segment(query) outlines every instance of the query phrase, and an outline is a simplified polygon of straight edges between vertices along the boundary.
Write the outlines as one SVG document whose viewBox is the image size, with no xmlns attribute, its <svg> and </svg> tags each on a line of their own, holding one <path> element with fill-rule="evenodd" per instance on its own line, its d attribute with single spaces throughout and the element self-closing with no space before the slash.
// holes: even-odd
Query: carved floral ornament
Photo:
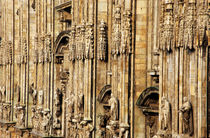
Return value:
<svg viewBox="0 0 210 138">
<path fill-rule="evenodd" d="M 195 0 L 183 1 L 181 0 L 176 3 L 172 0 L 164 0 L 166 1 L 162 1 L 161 8 L 162 6 L 161 11 L 159 37 L 159 48 L 160 50 L 169 51 L 176 47 L 184 47 L 185 49 L 189 49 L 191 50 L 196 48 L 196 46 L 206 46 L 207 37 L 207 31 L 208 21 L 209 17 L 207 12 L 208 12 L 207 2 L 206 0 L 198 1 L 196 2 Z"/>
</svg>

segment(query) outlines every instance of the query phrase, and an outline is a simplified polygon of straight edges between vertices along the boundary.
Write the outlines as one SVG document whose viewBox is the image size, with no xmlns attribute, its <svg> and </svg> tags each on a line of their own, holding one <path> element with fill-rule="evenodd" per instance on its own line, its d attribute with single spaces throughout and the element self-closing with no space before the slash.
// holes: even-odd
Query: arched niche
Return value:
<svg viewBox="0 0 210 138">
<path fill-rule="evenodd" d="M 98 124 L 99 122 L 99 132 L 102 138 L 103 137 L 111 137 L 111 133 L 106 129 L 106 127 L 108 124 L 110 120 L 108 119 L 110 119 L 110 115 L 109 113 L 110 107 L 108 103 L 110 98 L 111 98 L 111 93 L 112 93 L 111 89 L 111 85 L 105 85 L 101 90 L 98 96 L 97 95 L 97 100 L 99 103 L 99 105 L 101 105 L 103 109 L 102 110 L 104 111 L 100 111 L 99 115 L 97 115 L 98 119 L 99 119 Z"/>
<path fill-rule="evenodd" d="M 54 49 L 54 53 L 56 61 L 57 64 L 57 59 L 63 58 L 62 57 L 65 55 L 63 54 L 68 52 L 68 45 L 70 38 L 70 31 L 62 31 L 57 37 L 54 44 L 55 45 Z M 59 64 L 59 59 L 58 61 Z"/>
<path fill-rule="evenodd" d="M 136 105 L 138 106 L 145 116 L 145 123 L 146 129 L 145 134 L 147 138 L 153 137 L 157 132 L 158 128 L 158 124 L 159 104 L 159 91 L 157 87 L 148 87 L 141 93 L 137 100 Z"/>
</svg>

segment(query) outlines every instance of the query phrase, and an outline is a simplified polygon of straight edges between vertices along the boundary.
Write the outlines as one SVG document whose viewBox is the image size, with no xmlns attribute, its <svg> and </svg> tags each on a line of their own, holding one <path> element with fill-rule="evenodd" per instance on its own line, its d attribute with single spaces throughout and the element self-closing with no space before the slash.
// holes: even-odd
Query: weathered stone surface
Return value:
<svg viewBox="0 0 210 138">
<path fill-rule="evenodd" d="M 161 137 L 165 138 L 178 137 L 207 138 L 210 134 L 210 98 L 209 42 L 209 4 L 208 0 L 115 0 L 14 0 L 0 0 L 0 133 L 1 137 L 61 137 L 84 138 L 95 137 L 110 138 L 114 137 L 127 138 L 149 138 Z"/>
</svg>

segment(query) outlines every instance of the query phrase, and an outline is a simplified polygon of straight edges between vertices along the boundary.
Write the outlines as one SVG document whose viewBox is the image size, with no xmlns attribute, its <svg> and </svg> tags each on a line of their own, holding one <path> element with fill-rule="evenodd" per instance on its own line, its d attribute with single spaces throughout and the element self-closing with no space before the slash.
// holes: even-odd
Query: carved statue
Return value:
<svg viewBox="0 0 210 138">
<path fill-rule="evenodd" d="M 2 98 L 2 102 L 3 104 L 6 100 L 6 90 L 4 86 L 1 88 Z"/>
<path fill-rule="evenodd" d="M 179 109 L 181 110 L 179 110 L 182 115 L 182 133 L 185 134 L 189 134 L 191 136 L 193 133 L 193 125 L 192 110 L 192 106 L 190 102 L 189 102 L 187 97 L 184 97 L 184 102 L 181 108 Z"/>
<path fill-rule="evenodd" d="M 19 127 L 24 128 L 25 126 L 25 106 L 23 105 L 17 105 L 15 108 L 15 112 L 16 110 L 15 115 L 15 116 L 17 119 L 17 121 L 16 125 Z"/>
<path fill-rule="evenodd" d="M 11 104 L 10 103 L 6 103 L 4 106 L 3 104 L 5 113 L 4 112 L 2 113 L 6 116 L 4 116 L 4 120 L 10 121 L 8 120 L 10 120 L 11 108 Z"/>
<path fill-rule="evenodd" d="M 85 58 L 88 59 L 88 58 L 92 59 L 94 54 L 93 52 L 94 50 L 93 51 L 94 40 L 94 36 L 93 25 L 94 24 L 90 23 L 86 25 L 86 31 L 85 38 L 86 36 L 85 42 L 86 46 L 85 47 Z"/>
<path fill-rule="evenodd" d="M 43 123 L 42 121 L 43 129 L 44 133 L 47 133 L 49 135 L 50 128 L 52 121 L 52 117 L 50 113 L 50 110 L 49 109 L 45 109 L 43 112 Z"/>
<path fill-rule="evenodd" d="M 82 121 L 86 123 L 82 124 L 84 125 L 84 130 L 83 128 L 84 133 L 83 131 L 84 138 L 90 138 L 91 136 L 91 134 L 94 129 L 93 125 L 87 122 L 88 121 Z"/>
<path fill-rule="evenodd" d="M 35 107 L 32 107 L 31 112 L 32 112 L 31 121 L 32 127 L 36 128 L 35 127 L 36 114 L 36 110 Z"/>
<path fill-rule="evenodd" d="M 57 130 L 57 133 L 60 133 L 60 130 L 58 129 L 61 129 L 61 121 L 60 117 L 62 112 L 62 93 L 60 89 L 58 88 L 56 89 L 55 100 L 54 98 L 55 102 L 54 106 L 55 108 L 55 113 L 54 111 L 55 115 L 53 119 L 53 128 Z"/>
<path fill-rule="evenodd" d="M 114 19 L 113 30 L 113 41 L 112 54 L 118 54 L 119 52 L 120 45 L 121 41 L 121 8 L 119 5 L 115 7 L 114 17 L 115 21 Z"/>
<path fill-rule="evenodd" d="M 36 105 L 37 103 L 37 91 L 34 86 L 34 82 L 33 84 L 32 82 L 30 92 L 32 96 L 33 100 L 33 105 Z"/>
<path fill-rule="evenodd" d="M 57 88 L 56 90 L 55 101 L 55 109 L 56 115 L 58 118 L 61 114 L 62 100 L 62 94 L 60 90 L 60 89 Z"/>
<path fill-rule="evenodd" d="M 166 98 L 164 97 L 162 97 L 161 102 L 161 130 L 162 130 L 166 131 L 170 129 L 171 117 L 171 108 L 170 104 Z"/>
<path fill-rule="evenodd" d="M 114 121 L 118 120 L 118 111 L 119 113 L 118 109 L 119 111 L 118 99 L 112 94 L 111 93 L 111 98 L 109 100 L 109 104 L 111 108 L 110 110 L 111 116 L 111 120 Z"/>
</svg>

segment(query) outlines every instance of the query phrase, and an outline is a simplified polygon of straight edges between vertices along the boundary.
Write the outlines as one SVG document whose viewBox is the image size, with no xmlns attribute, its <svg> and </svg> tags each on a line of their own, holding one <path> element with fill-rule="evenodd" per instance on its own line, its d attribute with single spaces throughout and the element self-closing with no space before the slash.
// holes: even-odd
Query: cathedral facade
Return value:
<svg viewBox="0 0 210 138">
<path fill-rule="evenodd" d="M 209 34 L 210 22 L 209 18 L 210 12 L 210 2 L 206 0 L 0 0 L 0 138 L 29 138 L 52 137 L 75 138 L 203 138 L 210 138 L 210 61 Z"/>
</svg>

